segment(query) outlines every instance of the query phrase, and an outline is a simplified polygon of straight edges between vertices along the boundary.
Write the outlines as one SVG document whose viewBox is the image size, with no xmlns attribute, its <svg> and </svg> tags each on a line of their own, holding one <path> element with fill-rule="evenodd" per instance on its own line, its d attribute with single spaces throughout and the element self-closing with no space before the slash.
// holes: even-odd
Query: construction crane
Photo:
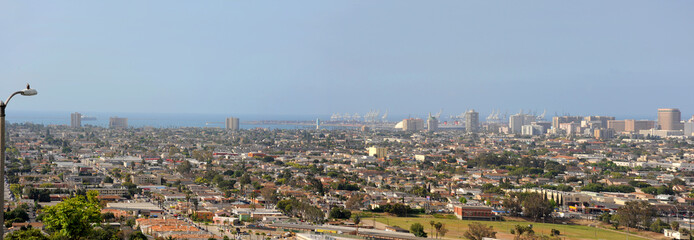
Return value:
<svg viewBox="0 0 694 240">
<path fill-rule="evenodd" d="M 386 122 L 387 121 L 388 113 L 389 113 L 388 108 L 385 113 L 381 118 L 381 119 L 382 122 Z"/>
<path fill-rule="evenodd" d="M 380 110 L 371 110 L 365 114 L 364 117 L 364 121 L 367 122 L 376 122 L 376 120 L 380 114 Z"/>
<path fill-rule="evenodd" d="M 543 121 L 545 120 L 546 112 L 546 108 L 541 115 L 537 117 L 537 120 L 539 121 Z"/>
<path fill-rule="evenodd" d="M 441 110 L 436 114 L 433 116 L 437 119 L 440 119 L 440 117 L 442 113 L 443 109 L 439 109 Z"/>
<path fill-rule="evenodd" d="M 499 117 L 500 111 L 498 110 L 492 110 L 492 111 L 488 117 L 486 119 L 488 120 L 486 121 L 492 123 L 496 123 L 500 122 L 500 118 Z"/>
</svg>

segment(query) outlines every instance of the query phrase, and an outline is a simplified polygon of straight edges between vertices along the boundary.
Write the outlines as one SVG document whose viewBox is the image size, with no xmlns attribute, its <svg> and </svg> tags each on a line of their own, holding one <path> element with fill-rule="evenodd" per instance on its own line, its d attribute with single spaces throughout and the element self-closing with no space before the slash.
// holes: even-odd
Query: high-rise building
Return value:
<svg viewBox="0 0 694 240">
<path fill-rule="evenodd" d="M 688 137 L 691 137 L 693 135 L 694 131 L 694 122 L 690 121 L 684 123 L 684 135 Z"/>
<path fill-rule="evenodd" d="M 598 129 L 594 129 L 593 132 L 593 136 L 597 139 L 605 140 L 614 138 L 615 132 L 615 130 L 614 129 L 604 128 L 600 128 Z"/>
<path fill-rule="evenodd" d="M 509 117 L 509 124 L 510 132 L 515 133 L 520 133 L 522 129 L 521 129 L 524 124 L 523 123 L 523 115 L 521 114 L 515 114 Z"/>
<path fill-rule="evenodd" d="M 234 117 L 230 117 L 225 119 L 225 129 L 235 131 L 239 130 L 239 119 Z"/>
<path fill-rule="evenodd" d="M 676 108 L 662 108 L 658 110 L 658 125 L 661 130 L 682 130 L 682 124 L 680 123 L 681 119 L 681 112 Z"/>
<path fill-rule="evenodd" d="M 70 126 L 74 128 L 78 128 L 81 127 L 81 114 L 77 112 L 71 114 L 71 124 Z"/>
<path fill-rule="evenodd" d="M 465 127 L 467 132 L 477 132 L 479 128 L 479 113 L 475 111 L 474 110 L 470 110 L 465 113 Z"/>
<path fill-rule="evenodd" d="M 527 125 L 523 125 L 522 128 L 521 134 L 524 135 L 531 136 L 544 134 L 545 130 L 543 126 L 534 124 L 531 124 Z"/>
<path fill-rule="evenodd" d="M 625 122 L 625 126 L 624 131 L 634 132 L 638 132 L 642 130 L 647 130 L 655 128 L 655 121 L 647 120 L 639 120 L 627 119 L 629 120 L 624 120 Z"/>
<path fill-rule="evenodd" d="M 583 119 L 583 117 L 579 116 L 554 116 L 552 120 L 552 127 L 555 128 L 559 128 L 561 123 L 580 123 Z"/>
<path fill-rule="evenodd" d="M 511 133 L 522 133 L 522 126 L 524 125 L 528 125 L 537 120 L 538 119 L 534 116 L 526 114 L 518 113 L 520 114 L 515 114 L 509 117 L 509 129 Z"/>
<path fill-rule="evenodd" d="M 404 131 L 419 131 L 424 129 L 424 123 L 423 119 L 408 118 L 403 120 L 403 124 L 402 127 Z"/>
<path fill-rule="evenodd" d="M 534 125 L 542 126 L 543 132 L 543 134 L 547 132 L 550 128 L 551 130 L 551 122 L 543 121 L 536 121 L 529 124 Z"/>
<path fill-rule="evenodd" d="M 584 121 L 588 124 L 586 125 L 590 125 L 594 128 L 607 128 L 608 122 L 608 121 L 613 120 L 615 120 L 615 117 L 603 116 L 588 116 L 584 118 Z M 591 124 L 591 123 L 595 123 L 596 124 Z M 600 126 L 595 126 L 595 125 L 599 125 Z"/>
<path fill-rule="evenodd" d="M 438 130 L 438 119 L 430 114 L 427 120 L 427 123 L 428 131 L 433 132 Z"/>
<path fill-rule="evenodd" d="M 570 135 L 582 134 L 581 129 L 581 124 L 577 122 L 570 122 L 566 123 L 560 123 L 558 128 L 556 129 L 560 129 L 563 130 L 565 134 Z"/>
<path fill-rule="evenodd" d="M 122 118 L 115 116 L 117 117 L 111 117 L 109 120 L 109 128 L 120 128 L 118 129 L 128 128 L 128 119 L 126 118 Z"/>
<path fill-rule="evenodd" d="M 621 132 L 625 131 L 625 120 L 608 120 L 607 125 L 607 127 L 608 129 L 612 129 L 616 132 Z"/>
<path fill-rule="evenodd" d="M 367 149 L 368 151 L 369 156 L 374 156 L 374 157 L 386 159 L 387 157 L 387 148 L 374 147 L 370 147 Z"/>
<path fill-rule="evenodd" d="M 616 132 L 638 132 L 642 130 L 647 130 L 655 128 L 655 122 L 650 120 L 641 120 L 628 119 L 624 120 L 607 120 L 607 128 L 612 129 Z"/>
</svg>

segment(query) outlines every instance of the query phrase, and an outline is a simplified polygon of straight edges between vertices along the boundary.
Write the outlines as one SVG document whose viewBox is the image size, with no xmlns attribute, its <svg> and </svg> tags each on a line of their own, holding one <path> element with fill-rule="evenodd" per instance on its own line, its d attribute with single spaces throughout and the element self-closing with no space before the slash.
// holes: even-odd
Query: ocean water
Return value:
<svg viewBox="0 0 694 240">
<path fill-rule="evenodd" d="M 82 120 L 82 125 L 90 125 L 104 127 L 108 127 L 110 117 L 123 117 L 128 118 L 128 125 L 135 128 L 142 127 L 168 128 L 191 127 L 224 127 L 224 120 L 233 115 L 215 114 L 180 114 L 158 113 L 96 113 L 82 112 L 81 115 L 89 117 L 95 117 L 97 120 Z M 249 121 L 262 121 L 266 120 L 283 121 L 307 121 L 314 122 L 317 118 L 322 120 L 329 119 L 330 115 L 271 115 L 273 114 L 261 115 L 241 114 L 233 116 L 240 119 L 240 128 L 245 129 L 263 128 L 270 129 L 315 129 L 315 125 L 281 124 L 250 124 Z M 7 123 L 31 123 L 47 125 L 70 125 L 70 113 L 58 112 L 26 112 L 20 111 L 12 112 L 8 111 L 6 117 Z M 323 127 L 329 129 L 344 129 L 350 127 Z"/>
</svg>

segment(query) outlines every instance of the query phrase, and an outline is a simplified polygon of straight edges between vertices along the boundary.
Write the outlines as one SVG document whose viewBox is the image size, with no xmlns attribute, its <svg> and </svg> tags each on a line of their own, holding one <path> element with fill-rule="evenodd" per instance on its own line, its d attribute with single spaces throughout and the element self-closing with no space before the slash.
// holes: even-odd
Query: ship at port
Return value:
<svg viewBox="0 0 694 240">
<path fill-rule="evenodd" d="M 96 121 L 97 119 L 96 117 L 86 116 L 82 115 L 84 116 L 81 116 L 81 121 Z"/>
</svg>

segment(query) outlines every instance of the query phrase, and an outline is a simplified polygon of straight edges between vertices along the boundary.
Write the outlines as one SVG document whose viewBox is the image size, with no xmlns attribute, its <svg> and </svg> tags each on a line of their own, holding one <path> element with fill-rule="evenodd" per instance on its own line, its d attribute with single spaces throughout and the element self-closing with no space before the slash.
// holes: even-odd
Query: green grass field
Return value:
<svg viewBox="0 0 694 240">
<path fill-rule="evenodd" d="M 478 222 L 487 225 L 491 225 L 497 233 L 497 238 L 504 239 L 513 239 L 513 235 L 510 234 L 510 230 L 516 225 L 533 225 L 533 229 L 537 235 L 549 235 L 551 229 L 555 229 L 559 230 L 561 239 L 613 239 L 617 240 L 622 239 L 627 239 L 627 235 L 619 232 L 579 225 L 572 225 L 541 223 L 518 221 L 480 221 L 462 220 L 446 218 L 436 218 L 429 216 L 401 218 L 400 217 L 377 217 L 375 221 L 410 230 L 410 225 L 417 222 L 423 225 L 427 234 L 431 237 L 431 227 L 429 223 L 432 220 L 443 223 L 449 231 L 444 238 L 463 238 L 463 234 L 467 229 L 469 223 Z M 635 240 L 648 239 L 633 236 L 629 236 L 628 240 Z M 372 221 L 372 219 L 365 219 L 362 221 Z"/>
</svg>

